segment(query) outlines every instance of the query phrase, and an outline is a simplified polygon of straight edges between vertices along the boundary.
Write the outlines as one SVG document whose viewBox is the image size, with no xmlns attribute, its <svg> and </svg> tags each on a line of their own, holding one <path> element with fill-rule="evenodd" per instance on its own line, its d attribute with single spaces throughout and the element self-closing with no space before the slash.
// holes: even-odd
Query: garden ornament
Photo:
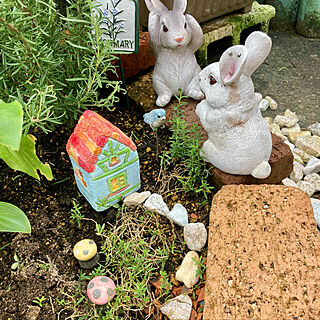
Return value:
<svg viewBox="0 0 320 320">
<path fill-rule="evenodd" d="M 148 28 L 150 40 L 150 46 L 155 58 L 155 64 L 153 76 L 153 86 L 157 95 L 156 105 L 160 107 L 167 105 L 173 95 L 179 95 L 179 89 L 181 89 L 182 93 L 196 100 L 200 100 L 204 97 L 199 85 L 199 73 L 201 70 L 196 60 L 195 55 L 196 50 L 202 45 L 203 39 L 203 35 L 202 30 L 195 18 L 188 14 L 184 15 L 187 4 L 187 0 L 174 0 L 173 10 L 168 10 L 164 4 L 159 0 L 145 0 L 147 6 L 150 12 L 148 23 Z"/>
<path fill-rule="evenodd" d="M 112 300 L 115 295 L 116 289 L 116 287 L 113 281 L 113 280 L 108 277 L 104 276 L 97 276 L 90 280 L 87 287 L 87 293 L 89 300 L 93 303 L 97 305 L 104 305 Z"/>
<path fill-rule="evenodd" d="M 102 211 L 107 209 L 121 200 L 128 195 L 140 189 L 140 169 L 137 148 L 133 141 L 118 128 L 108 121 L 96 113 L 90 110 L 86 110 L 80 118 L 78 123 L 69 139 L 66 147 L 73 167 L 77 186 L 80 191 L 96 211 Z"/>
<path fill-rule="evenodd" d="M 272 141 L 267 122 L 263 118 L 259 109 L 258 95 L 254 93 L 254 88 L 251 76 L 258 66 L 263 62 L 270 52 L 272 44 L 270 37 L 261 32 L 252 32 L 243 45 L 237 45 L 228 49 L 222 54 L 220 61 L 207 66 L 200 74 L 200 86 L 207 98 L 198 104 L 196 111 L 204 128 L 208 134 L 208 139 L 204 144 L 202 149 L 205 160 L 221 170 L 230 174 L 249 175 L 262 180 L 271 174 L 271 168 L 268 162 L 272 148 Z"/>
<path fill-rule="evenodd" d="M 159 109 L 155 109 L 149 112 L 144 114 L 143 117 L 145 122 L 150 125 L 153 131 L 154 130 L 160 127 L 163 128 L 165 127 L 166 116 L 166 112 L 164 109 L 160 108 Z"/>
<path fill-rule="evenodd" d="M 94 267 L 97 263 L 99 260 L 99 255 L 97 252 L 97 246 L 95 242 L 93 240 L 89 239 L 84 239 L 78 242 L 77 242 L 73 249 L 73 253 L 75 257 L 79 262 L 80 266 L 86 269 L 90 269 Z"/>
</svg>

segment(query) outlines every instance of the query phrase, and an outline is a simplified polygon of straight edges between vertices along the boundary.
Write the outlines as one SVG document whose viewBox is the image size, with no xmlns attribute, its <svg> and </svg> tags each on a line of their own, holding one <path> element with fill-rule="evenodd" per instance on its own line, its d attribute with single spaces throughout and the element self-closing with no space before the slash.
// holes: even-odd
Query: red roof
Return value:
<svg viewBox="0 0 320 320">
<path fill-rule="evenodd" d="M 110 137 L 129 147 L 133 152 L 137 149 L 132 140 L 119 129 L 111 123 L 98 114 L 90 110 L 86 110 L 80 118 L 76 126 L 74 131 L 68 140 L 66 148 L 69 155 L 79 166 L 87 172 L 90 173 L 95 170 L 98 157 Z"/>
</svg>

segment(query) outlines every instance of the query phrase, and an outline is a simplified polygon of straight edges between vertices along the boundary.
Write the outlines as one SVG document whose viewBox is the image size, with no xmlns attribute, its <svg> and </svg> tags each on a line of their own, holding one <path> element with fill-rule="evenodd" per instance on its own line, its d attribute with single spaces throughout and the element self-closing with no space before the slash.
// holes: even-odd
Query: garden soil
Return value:
<svg viewBox="0 0 320 320">
<path fill-rule="evenodd" d="M 17 320 L 21 319 L 32 320 L 66 319 L 72 315 L 72 311 L 63 307 L 61 301 L 71 299 L 76 286 L 80 285 L 85 296 L 86 281 L 78 281 L 80 268 L 71 251 L 75 243 L 84 238 L 92 238 L 98 242 L 93 223 L 82 222 L 80 227 L 70 218 L 70 211 L 73 206 L 73 198 L 82 208 L 81 212 L 87 217 L 99 223 L 114 222 L 116 218 L 116 210 L 110 209 L 101 213 L 95 212 L 78 192 L 74 180 L 71 164 L 65 149 L 66 143 L 76 123 L 71 120 L 68 126 L 61 126 L 53 133 L 45 135 L 39 131 L 32 132 L 37 138 L 37 154 L 42 161 L 50 163 L 55 179 L 50 182 L 42 178 L 40 182 L 22 173 L 11 170 L 4 163 L 0 162 L 1 201 L 8 201 L 20 207 L 27 215 L 31 222 L 32 230 L 31 235 L 7 233 L 0 233 L 0 320 Z M 279 111 L 267 111 L 264 115 L 273 117 L 288 108 L 297 113 L 302 127 L 306 127 L 316 121 L 320 121 L 319 111 L 320 81 L 320 40 L 303 38 L 292 33 L 272 32 L 273 49 L 266 61 L 254 74 L 254 80 L 256 91 L 274 98 L 279 104 Z M 148 73 L 137 81 L 132 81 L 130 87 L 131 92 L 139 92 L 144 94 L 133 101 L 128 109 L 122 101 L 115 111 L 96 110 L 130 136 L 138 147 L 141 166 L 142 190 L 157 191 L 156 179 L 159 173 L 159 165 L 155 156 L 156 149 L 154 132 L 142 120 L 144 106 L 149 103 L 154 107 L 155 94 L 150 91 L 151 77 Z M 170 208 L 177 200 L 187 206 L 191 222 L 201 221 L 208 225 L 210 207 L 208 203 L 203 206 L 203 198 L 195 194 L 175 192 L 177 182 L 173 181 L 168 187 L 169 191 L 165 197 Z M 180 253 L 170 257 L 165 270 L 173 275 L 188 250 L 185 245 Z M 203 290 L 198 290 L 197 295 L 193 295 L 194 319 L 203 301 Z M 160 131 L 160 151 L 167 148 L 169 130 Z M 186 289 L 176 284 L 171 294 L 177 295 Z M 132 315 L 132 319 L 144 319 L 147 314 L 137 313 Z M 175 233 L 182 244 L 183 235 L 180 228 L 176 228 Z M 43 302 L 39 304 L 41 297 L 47 298 Z M 163 226 L 168 224 L 168 220 L 163 220 Z M 156 313 L 149 318 L 157 319 Z"/>
</svg>

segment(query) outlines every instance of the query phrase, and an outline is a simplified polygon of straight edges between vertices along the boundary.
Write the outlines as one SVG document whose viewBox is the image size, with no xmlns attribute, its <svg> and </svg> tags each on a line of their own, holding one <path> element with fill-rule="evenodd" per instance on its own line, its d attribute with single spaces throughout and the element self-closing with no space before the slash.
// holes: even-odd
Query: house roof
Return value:
<svg viewBox="0 0 320 320">
<path fill-rule="evenodd" d="M 119 129 L 111 123 L 98 114 L 90 110 L 86 110 L 80 118 L 74 130 L 67 143 L 66 149 L 70 157 L 84 170 L 89 173 L 93 172 L 96 168 L 96 163 L 103 148 L 108 141 L 109 138 L 112 138 L 127 146 L 133 151 L 137 149 L 132 140 Z"/>
</svg>

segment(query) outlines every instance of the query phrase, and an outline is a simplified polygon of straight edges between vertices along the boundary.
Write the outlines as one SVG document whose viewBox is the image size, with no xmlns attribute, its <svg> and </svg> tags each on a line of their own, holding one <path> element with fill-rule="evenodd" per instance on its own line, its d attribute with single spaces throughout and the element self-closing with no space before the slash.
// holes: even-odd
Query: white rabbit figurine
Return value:
<svg viewBox="0 0 320 320">
<path fill-rule="evenodd" d="M 204 128 L 208 133 L 208 139 L 204 144 L 202 149 L 205 160 L 226 173 L 242 175 L 251 175 L 256 178 L 263 179 L 269 176 L 271 172 L 271 168 L 268 162 L 272 148 L 272 140 L 267 123 L 263 118 L 259 109 L 258 94 L 254 94 L 254 88 L 251 76 L 258 66 L 263 62 L 270 52 L 272 44 L 270 37 L 263 32 L 254 32 L 249 35 L 244 45 L 237 45 L 229 48 L 222 54 L 220 61 L 207 66 L 200 74 L 200 86 L 207 98 L 198 104 L 196 111 Z"/>
<path fill-rule="evenodd" d="M 145 0 L 147 6 L 150 12 L 148 22 L 148 26 L 150 41 L 150 46 L 155 57 L 155 66 L 153 76 L 153 86 L 158 96 L 156 102 L 156 106 L 163 107 L 168 103 L 173 95 L 178 95 L 181 88 L 182 93 L 196 100 L 200 100 L 204 98 L 199 85 L 199 74 L 201 70 L 196 60 L 195 55 L 196 50 L 202 45 L 203 39 L 202 29 L 196 20 L 190 14 L 183 15 L 187 5 L 187 0 L 174 0 L 173 10 L 169 11 L 160 0 Z"/>
</svg>

